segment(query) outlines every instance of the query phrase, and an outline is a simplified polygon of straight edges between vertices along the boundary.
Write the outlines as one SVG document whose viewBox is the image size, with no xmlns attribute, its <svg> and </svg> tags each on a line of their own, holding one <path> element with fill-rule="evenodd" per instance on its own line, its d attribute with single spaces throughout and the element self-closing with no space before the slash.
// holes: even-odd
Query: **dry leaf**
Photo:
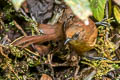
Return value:
<svg viewBox="0 0 120 80">
<path fill-rule="evenodd" d="M 46 74 L 42 74 L 41 78 L 39 79 L 42 80 L 52 80 L 52 78 Z"/>
</svg>

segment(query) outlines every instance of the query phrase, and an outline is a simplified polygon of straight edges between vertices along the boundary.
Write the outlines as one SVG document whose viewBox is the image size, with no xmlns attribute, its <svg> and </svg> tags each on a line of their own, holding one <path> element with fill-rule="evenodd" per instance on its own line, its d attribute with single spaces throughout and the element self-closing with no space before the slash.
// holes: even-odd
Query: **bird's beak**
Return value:
<svg viewBox="0 0 120 80">
<path fill-rule="evenodd" d="M 64 45 L 65 45 L 72 40 L 71 38 L 67 38 L 65 42 L 64 41 Z"/>
</svg>

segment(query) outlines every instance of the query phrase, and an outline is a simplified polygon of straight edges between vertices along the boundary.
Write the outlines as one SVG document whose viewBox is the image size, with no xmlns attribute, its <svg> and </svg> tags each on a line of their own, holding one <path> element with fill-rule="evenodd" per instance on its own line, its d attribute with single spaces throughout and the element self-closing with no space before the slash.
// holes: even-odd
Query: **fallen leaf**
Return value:
<svg viewBox="0 0 120 80">
<path fill-rule="evenodd" d="M 52 80 L 52 79 L 49 75 L 45 74 L 42 74 L 41 78 L 39 79 L 42 80 Z"/>
</svg>

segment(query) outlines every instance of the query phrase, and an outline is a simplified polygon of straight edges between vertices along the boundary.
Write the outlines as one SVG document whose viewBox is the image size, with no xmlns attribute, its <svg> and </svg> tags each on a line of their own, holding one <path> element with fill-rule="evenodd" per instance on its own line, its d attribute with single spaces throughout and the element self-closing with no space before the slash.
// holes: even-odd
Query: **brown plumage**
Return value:
<svg viewBox="0 0 120 80">
<path fill-rule="evenodd" d="M 83 55 L 83 53 L 92 49 L 93 49 L 96 42 L 97 35 L 98 33 L 95 23 L 90 19 L 89 20 L 89 24 L 87 25 L 86 26 L 82 20 L 81 22 L 78 18 L 74 17 L 76 18 L 73 18 L 73 22 L 71 24 L 67 25 L 68 27 L 65 32 L 67 41 L 69 42 L 71 46 L 79 55 Z"/>
</svg>

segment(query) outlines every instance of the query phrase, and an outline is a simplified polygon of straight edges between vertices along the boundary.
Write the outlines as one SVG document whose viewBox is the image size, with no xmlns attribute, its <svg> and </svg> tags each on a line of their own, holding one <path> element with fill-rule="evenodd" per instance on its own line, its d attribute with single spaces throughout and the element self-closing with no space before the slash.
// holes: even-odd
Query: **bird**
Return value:
<svg viewBox="0 0 120 80">
<path fill-rule="evenodd" d="M 80 20 L 77 16 L 70 16 L 73 14 L 71 10 L 71 9 L 68 8 L 65 13 L 65 17 L 63 14 L 63 19 L 64 19 L 66 20 L 62 20 L 57 23 L 53 25 L 47 24 L 39 24 L 39 29 L 45 34 L 41 36 L 36 35 L 38 36 L 31 36 L 23 37 L 23 38 L 18 40 L 12 43 L 16 46 L 23 44 L 24 45 L 22 46 L 25 47 L 26 47 L 31 44 L 39 42 L 40 43 L 41 43 L 52 40 L 55 41 L 62 40 L 60 39 L 65 40 L 64 43 L 65 44 L 69 43 L 69 44 L 71 48 L 72 49 L 77 53 L 79 54 L 77 55 L 83 56 L 85 52 L 86 52 L 94 48 L 95 46 L 96 41 L 98 32 L 97 28 L 95 24 L 96 23 L 91 20 L 93 19 L 88 18 L 88 20 L 89 24 L 87 25 L 83 22 L 85 21 Z M 67 25 L 64 25 L 64 21 L 65 23 Z M 22 43 L 27 43 L 25 44 Z"/>
<path fill-rule="evenodd" d="M 95 23 L 96 22 L 93 22 L 89 17 L 88 20 L 89 24 L 87 25 L 83 22 L 85 21 L 82 21 L 76 17 L 75 16 L 72 20 L 72 23 L 68 23 L 68 25 L 66 25 L 66 28 L 65 33 L 66 39 L 64 44 L 70 43 L 68 44 L 70 44 L 70 48 L 71 46 L 73 50 L 74 48 L 74 50 L 78 55 L 83 56 L 84 56 L 84 53 L 88 51 L 89 51 L 94 48 L 96 43 L 98 31 L 96 26 Z"/>
</svg>

